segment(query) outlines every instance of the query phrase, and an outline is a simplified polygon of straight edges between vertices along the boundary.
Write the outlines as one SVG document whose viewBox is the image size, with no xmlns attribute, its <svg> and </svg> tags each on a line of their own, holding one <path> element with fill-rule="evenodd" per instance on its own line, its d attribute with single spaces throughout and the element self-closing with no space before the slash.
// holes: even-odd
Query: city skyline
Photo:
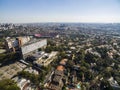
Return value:
<svg viewBox="0 0 120 90">
<path fill-rule="evenodd" d="M 99 23 L 119 23 L 120 21 L 120 0 L 0 0 L 0 23 L 26 23 L 43 22 L 85 22 L 90 23 L 88 22 Z"/>
</svg>

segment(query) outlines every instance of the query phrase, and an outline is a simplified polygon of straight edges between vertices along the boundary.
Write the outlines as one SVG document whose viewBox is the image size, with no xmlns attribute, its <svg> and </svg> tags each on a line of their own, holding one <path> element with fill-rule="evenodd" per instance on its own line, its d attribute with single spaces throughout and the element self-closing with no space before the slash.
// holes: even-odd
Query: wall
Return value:
<svg viewBox="0 0 120 90">
<path fill-rule="evenodd" d="M 43 47 L 47 45 L 47 40 L 45 39 L 43 40 L 41 40 L 37 42 L 33 43 L 29 45 L 23 46 L 21 47 L 22 53 L 23 55 L 38 49 L 39 48 Z"/>
</svg>

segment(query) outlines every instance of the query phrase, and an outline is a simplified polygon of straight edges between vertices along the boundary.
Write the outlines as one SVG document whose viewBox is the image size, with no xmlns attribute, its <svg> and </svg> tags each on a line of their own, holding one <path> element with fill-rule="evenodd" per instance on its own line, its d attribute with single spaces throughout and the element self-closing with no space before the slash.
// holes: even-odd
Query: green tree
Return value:
<svg viewBox="0 0 120 90">
<path fill-rule="evenodd" d="M 31 82 L 37 85 L 39 84 L 40 80 L 39 76 L 40 77 L 39 75 L 32 74 L 27 71 L 22 71 L 17 74 L 19 75 L 30 80 Z M 41 76 L 41 78 L 42 78 L 42 77 Z"/>
<path fill-rule="evenodd" d="M 99 58 L 99 57 L 90 53 L 87 53 L 85 56 L 85 61 L 88 63 L 92 63 L 96 62 Z"/>
<path fill-rule="evenodd" d="M 72 60 L 68 60 L 67 65 L 71 67 L 75 64 L 74 63 Z"/>
<path fill-rule="evenodd" d="M 100 86 L 101 90 L 113 90 L 113 88 L 112 88 L 107 80 L 102 80 Z"/>
<path fill-rule="evenodd" d="M 47 46 L 45 49 L 45 52 L 50 53 L 52 51 L 52 47 L 51 46 Z"/>
<path fill-rule="evenodd" d="M 77 56 L 79 59 L 80 60 L 84 60 L 85 56 L 85 52 L 82 48 L 77 54 Z"/>
<path fill-rule="evenodd" d="M 108 57 L 107 53 L 108 49 L 106 48 L 100 48 L 96 47 L 96 51 L 101 54 L 101 57 L 104 58 Z"/>
<path fill-rule="evenodd" d="M 1 80 L 0 83 L 0 90 L 20 90 L 20 89 L 13 80 L 9 79 L 4 79 L 6 80 Z"/>
</svg>

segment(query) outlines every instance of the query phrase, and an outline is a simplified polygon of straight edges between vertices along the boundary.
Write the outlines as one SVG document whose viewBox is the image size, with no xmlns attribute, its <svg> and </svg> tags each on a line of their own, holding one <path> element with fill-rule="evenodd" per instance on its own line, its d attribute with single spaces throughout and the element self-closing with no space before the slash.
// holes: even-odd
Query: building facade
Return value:
<svg viewBox="0 0 120 90">
<path fill-rule="evenodd" d="M 13 38 L 7 37 L 5 41 L 6 49 L 7 52 L 19 52 L 22 58 L 23 58 L 27 55 L 30 55 L 28 54 L 34 51 L 39 49 L 38 48 L 46 47 L 47 43 L 47 39 L 40 39 L 32 38 L 28 36 L 24 36 L 26 37 L 19 37 Z"/>
</svg>

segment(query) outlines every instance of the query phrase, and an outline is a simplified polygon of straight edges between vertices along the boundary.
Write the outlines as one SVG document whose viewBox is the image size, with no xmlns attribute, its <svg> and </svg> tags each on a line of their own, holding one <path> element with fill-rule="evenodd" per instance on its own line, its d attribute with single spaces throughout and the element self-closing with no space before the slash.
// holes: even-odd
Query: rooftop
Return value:
<svg viewBox="0 0 120 90">
<path fill-rule="evenodd" d="M 55 75 L 63 76 L 64 73 L 62 72 L 64 71 L 56 70 L 55 71 Z"/>
<path fill-rule="evenodd" d="M 53 81 L 59 83 L 62 78 L 61 76 L 57 75 L 55 75 L 53 79 Z"/>
<path fill-rule="evenodd" d="M 57 66 L 57 70 L 62 71 L 64 70 L 64 67 L 62 65 L 58 65 L 60 66 Z"/>
<path fill-rule="evenodd" d="M 59 86 L 52 84 L 50 84 L 49 88 L 53 90 L 60 90 L 61 88 Z"/>
<path fill-rule="evenodd" d="M 60 64 L 65 65 L 66 65 L 67 59 L 62 59 L 60 62 Z"/>
<path fill-rule="evenodd" d="M 22 47 L 32 44 L 32 43 L 35 43 L 39 41 L 42 41 L 43 39 L 36 39 L 36 38 L 32 38 L 30 41 L 23 45 Z M 45 39 L 44 39 L 45 40 Z"/>
<path fill-rule="evenodd" d="M 19 62 L 17 62 L 6 66 L 0 67 L 0 80 L 4 79 L 11 78 L 15 75 L 17 74 L 17 72 L 21 71 L 27 66 Z"/>
</svg>

